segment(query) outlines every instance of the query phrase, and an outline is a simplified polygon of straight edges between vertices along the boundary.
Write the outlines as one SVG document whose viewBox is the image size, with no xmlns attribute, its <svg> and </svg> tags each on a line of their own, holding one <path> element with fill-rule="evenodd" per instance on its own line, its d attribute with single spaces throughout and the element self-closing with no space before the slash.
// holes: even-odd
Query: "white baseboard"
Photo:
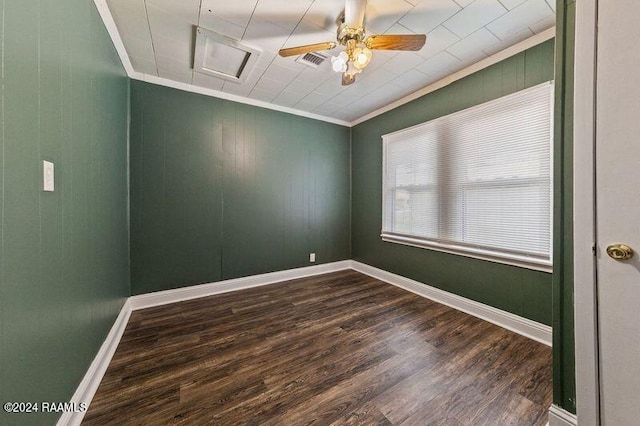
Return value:
<svg viewBox="0 0 640 426">
<path fill-rule="evenodd" d="M 155 306 L 233 291 L 271 284 L 284 281 L 348 269 L 349 269 L 352 261 L 347 260 L 336 262 L 257 275 L 207 284 L 151 293 L 130 297 L 126 301 L 106 338 L 73 396 L 70 402 L 77 404 L 83 403 L 90 404 L 118 346 L 124 332 L 132 311 Z M 80 425 L 86 412 L 76 413 L 68 412 L 63 414 L 57 422 L 57 426 L 75 426 Z"/>
<path fill-rule="evenodd" d="M 107 369 L 121 339 L 129 319 L 131 312 L 130 303 L 128 299 L 124 304 L 110 331 L 91 364 L 84 377 L 70 401 L 77 406 L 84 402 L 88 407 L 91 402 Z M 86 412 L 66 412 L 58 419 L 57 426 L 73 426 L 80 425 Z"/>
<path fill-rule="evenodd" d="M 381 280 L 421 296 L 451 307 L 492 323 L 549 346 L 552 346 L 552 328 L 548 326 L 490 306 L 447 292 L 399 275 L 355 261 L 351 261 L 351 268 L 357 271 Z"/>
<path fill-rule="evenodd" d="M 336 262 L 256 275 L 217 282 L 181 288 L 156 292 L 133 296 L 129 298 L 132 310 L 136 310 L 203 297 L 234 291 L 272 284 L 284 281 L 343 270 L 350 268 L 350 260 Z"/>
<path fill-rule="evenodd" d="M 549 412 L 549 426 L 575 426 L 578 424 L 577 420 L 577 416 L 565 410 L 554 404 L 550 407 Z"/>
<path fill-rule="evenodd" d="M 551 345 L 551 327 L 515 315 L 427 285 L 353 260 L 346 260 L 331 263 L 257 275 L 200 285 L 133 296 L 126 301 L 109 333 L 72 398 L 70 402 L 78 404 L 83 403 L 90 404 L 122 337 L 132 311 L 182 301 L 272 284 L 284 281 L 350 269 L 360 272 L 416 294 L 443 304 L 490 322 L 547 345 Z M 58 421 L 57 426 L 80 425 L 85 413 L 64 413 Z M 553 405 L 549 411 L 550 426 L 563 426 L 577 423 L 551 423 L 552 418 L 565 419 L 574 416 Z"/>
</svg>

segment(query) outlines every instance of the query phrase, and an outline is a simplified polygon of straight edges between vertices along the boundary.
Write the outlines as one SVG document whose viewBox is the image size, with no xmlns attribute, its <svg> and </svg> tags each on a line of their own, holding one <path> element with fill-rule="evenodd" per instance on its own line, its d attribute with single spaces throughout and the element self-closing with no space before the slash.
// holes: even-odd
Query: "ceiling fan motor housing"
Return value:
<svg viewBox="0 0 640 426">
<path fill-rule="evenodd" d="M 337 34 L 337 39 L 340 44 L 346 46 L 349 41 L 354 40 L 356 44 L 363 41 L 365 37 L 365 31 L 363 27 L 355 28 L 349 27 L 345 22 L 338 27 Z"/>
</svg>

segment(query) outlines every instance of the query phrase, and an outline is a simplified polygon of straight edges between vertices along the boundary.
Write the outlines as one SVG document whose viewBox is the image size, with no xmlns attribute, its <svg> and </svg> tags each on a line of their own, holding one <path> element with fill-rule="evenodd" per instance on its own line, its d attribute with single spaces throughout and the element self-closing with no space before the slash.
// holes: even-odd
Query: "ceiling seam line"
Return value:
<svg viewBox="0 0 640 426">
<path fill-rule="evenodd" d="M 145 13 L 147 20 L 147 25 L 149 32 L 151 43 L 154 59 L 156 71 L 156 75 L 159 77 L 158 61 L 157 58 L 154 41 L 153 38 L 153 33 L 151 27 L 146 0 L 144 0 Z"/>
</svg>

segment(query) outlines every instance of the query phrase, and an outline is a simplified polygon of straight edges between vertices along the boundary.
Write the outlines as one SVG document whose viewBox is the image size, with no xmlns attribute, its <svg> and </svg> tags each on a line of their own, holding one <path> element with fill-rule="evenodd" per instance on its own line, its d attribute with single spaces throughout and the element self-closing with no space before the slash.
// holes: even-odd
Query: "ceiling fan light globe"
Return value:
<svg viewBox="0 0 640 426">
<path fill-rule="evenodd" d="M 335 57 L 331 58 L 332 67 L 333 71 L 338 72 L 344 72 L 343 69 L 346 68 L 346 62 L 339 56 Z"/>
<path fill-rule="evenodd" d="M 354 52 L 354 66 L 358 69 L 364 69 L 370 62 L 372 58 L 372 54 L 371 50 L 365 47 L 358 47 Z"/>
</svg>

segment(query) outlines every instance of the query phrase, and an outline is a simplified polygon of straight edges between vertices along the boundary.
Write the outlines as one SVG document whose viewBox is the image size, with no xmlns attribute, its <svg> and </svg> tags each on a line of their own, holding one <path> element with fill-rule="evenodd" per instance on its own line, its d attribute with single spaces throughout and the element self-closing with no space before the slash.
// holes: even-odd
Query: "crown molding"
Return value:
<svg viewBox="0 0 640 426">
<path fill-rule="evenodd" d="M 94 0 L 94 3 L 100 16 L 111 39 L 118 54 L 122 64 L 128 76 L 131 78 L 135 73 L 134 69 L 129 57 L 110 10 L 107 4 L 107 0 Z"/>
<path fill-rule="evenodd" d="M 282 106 L 267 102 L 231 94 L 186 83 L 177 82 L 172 80 L 148 74 L 136 72 L 133 67 L 106 0 L 94 0 L 97 9 L 110 36 L 126 72 L 129 78 L 154 84 L 231 101 L 327 122 L 347 127 L 352 127 L 437 90 L 474 73 L 539 44 L 551 39 L 555 36 L 555 26 L 533 36 L 450 75 L 415 92 L 350 122 L 293 108 Z"/>
<path fill-rule="evenodd" d="M 249 98 L 186 83 L 178 82 L 168 79 L 152 75 L 134 72 L 130 77 L 132 79 L 177 89 L 189 92 L 254 106 L 286 113 L 316 120 L 323 121 L 347 127 L 352 127 L 350 122 L 338 119 L 278 105 L 267 102 Z"/>
</svg>

